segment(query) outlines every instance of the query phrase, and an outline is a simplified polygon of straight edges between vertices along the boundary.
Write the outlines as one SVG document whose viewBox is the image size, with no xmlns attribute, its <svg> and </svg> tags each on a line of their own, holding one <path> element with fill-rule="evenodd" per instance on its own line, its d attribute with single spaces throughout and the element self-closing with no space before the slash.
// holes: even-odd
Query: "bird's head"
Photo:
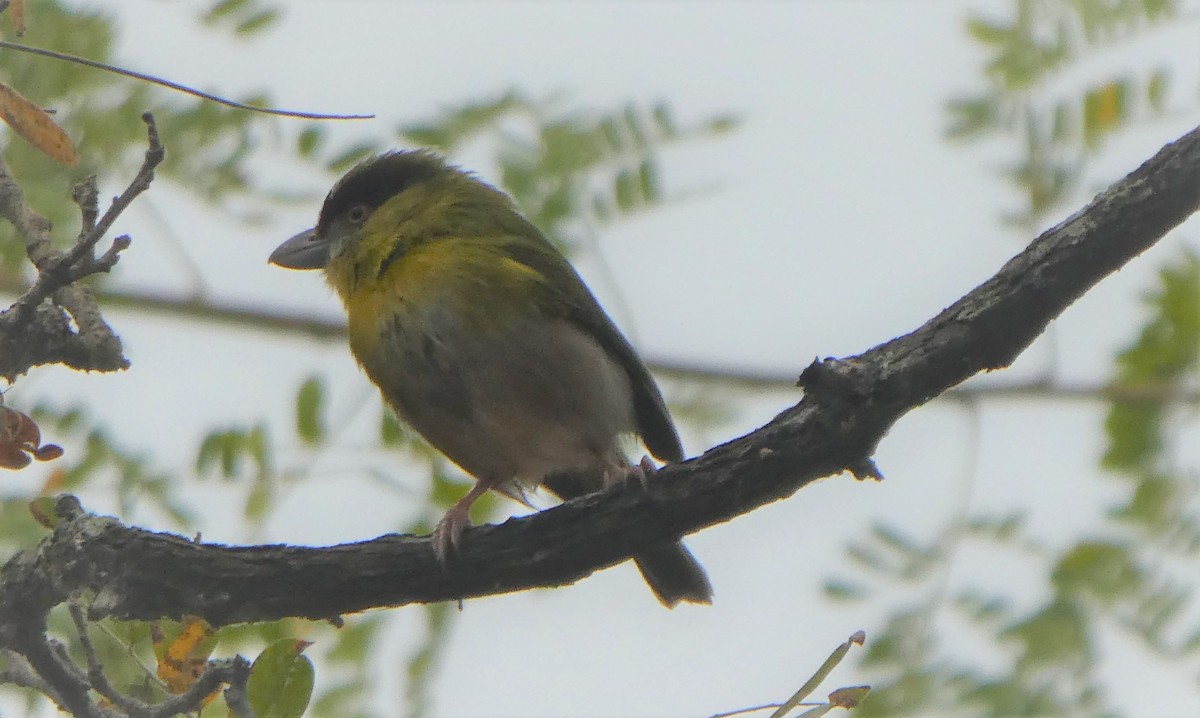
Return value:
<svg viewBox="0 0 1200 718">
<path fill-rule="evenodd" d="M 418 230 L 429 223 L 428 210 L 439 194 L 452 196 L 463 190 L 452 190 L 453 185 L 474 181 L 464 173 L 447 165 L 441 157 L 429 150 L 391 152 L 373 157 L 355 166 L 335 184 L 326 197 L 316 226 L 294 235 L 274 250 L 269 259 L 270 263 L 293 269 L 321 269 L 340 256 L 361 250 L 365 240 L 389 240 L 403 230 Z"/>
</svg>

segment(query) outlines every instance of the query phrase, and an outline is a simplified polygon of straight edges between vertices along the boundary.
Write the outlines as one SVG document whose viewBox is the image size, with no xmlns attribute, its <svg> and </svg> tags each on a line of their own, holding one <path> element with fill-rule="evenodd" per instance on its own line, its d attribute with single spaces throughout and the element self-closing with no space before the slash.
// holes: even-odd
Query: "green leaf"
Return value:
<svg viewBox="0 0 1200 718">
<path fill-rule="evenodd" d="M 257 718 L 299 718 L 305 711 L 311 699 L 315 675 L 312 662 L 303 653 L 309 642 L 293 639 L 282 639 L 272 644 L 257 657 L 252 665 L 247 690 L 248 698 Z"/>
<path fill-rule="evenodd" d="M 296 402 L 296 422 L 297 434 L 301 441 L 309 446 L 321 443 L 326 438 L 326 431 L 322 417 L 324 410 L 324 388 L 319 378 L 314 376 L 307 379 L 303 382 L 297 393 Z"/>
<path fill-rule="evenodd" d="M 38 524 L 45 528 L 53 530 L 57 527 L 61 520 L 56 510 L 56 498 L 48 496 L 43 496 L 33 499 L 28 505 L 29 512 Z"/>
<path fill-rule="evenodd" d="M 966 20 L 966 28 L 969 35 L 980 43 L 987 45 L 1002 45 L 1011 41 L 1014 35 L 1014 27 L 1010 24 L 1002 24 L 985 19 L 977 15 L 973 15 Z"/>
<path fill-rule="evenodd" d="M 831 600 L 840 601 L 858 600 L 866 596 L 868 592 L 863 586 L 845 581 L 837 580 L 829 580 L 824 584 L 823 591 L 824 595 Z"/>
<path fill-rule="evenodd" d="M 248 36 L 265 30 L 278 21 L 280 17 L 279 11 L 269 9 L 265 9 L 246 18 L 237 24 L 235 28 L 235 33 L 242 36 Z"/>
<path fill-rule="evenodd" d="M 701 128 L 704 133 L 714 135 L 724 134 L 732 131 L 738 128 L 741 123 L 741 119 L 734 115 L 721 115 L 707 121 Z"/>
<path fill-rule="evenodd" d="M 409 439 L 408 433 L 389 408 L 384 407 L 380 418 L 380 428 L 379 435 L 381 444 L 388 447 L 396 447 L 404 445 Z"/>
<path fill-rule="evenodd" d="M 243 510 L 243 515 L 248 521 L 255 523 L 261 520 L 266 514 L 274 497 L 273 487 L 271 483 L 266 481 L 255 481 L 247 494 Z"/>
<path fill-rule="evenodd" d="M 236 14 L 249 5 L 249 0 L 223 0 L 214 3 L 207 13 L 202 16 L 203 21 L 210 24 L 223 19 L 229 16 Z"/>
<path fill-rule="evenodd" d="M 1200 313 L 1195 310 L 1200 304 L 1200 259 L 1189 253 L 1160 271 L 1160 287 L 1147 299 L 1153 313 L 1135 343 L 1118 354 L 1116 384 L 1131 396 L 1114 400 L 1104 423 L 1108 444 L 1101 463 L 1104 467 L 1123 472 L 1151 471 L 1164 445 L 1163 425 L 1175 384 L 1182 381 L 1200 365 Z M 1135 396 L 1139 385 L 1150 390 L 1144 398 Z"/>
<path fill-rule="evenodd" d="M 323 129 L 316 125 L 311 125 L 302 130 L 297 139 L 296 152 L 302 157 L 311 159 L 323 141 L 324 137 Z"/>
<path fill-rule="evenodd" d="M 1147 20 L 1154 22 L 1176 17 L 1178 14 L 1178 4 L 1177 0 L 1142 0 L 1141 5 Z"/>
<path fill-rule="evenodd" d="M 636 106 L 631 103 L 625 107 L 623 114 L 623 122 L 627 135 L 632 139 L 634 146 L 640 149 L 644 149 L 649 145 L 649 140 L 643 124 L 643 120 Z"/>
<path fill-rule="evenodd" d="M 345 150 L 326 163 L 327 168 L 332 172 L 337 173 L 343 173 L 351 167 L 367 157 L 377 152 L 378 145 L 374 143 L 359 143 Z"/>
<path fill-rule="evenodd" d="M 1149 529 L 1166 524 L 1179 504 L 1181 487 L 1177 481 L 1164 476 L 1153 475 L 1139 479 L 1133 494 L 1125 506 L 1115 509 L 1110 513 L 1114 518 L 1137 524 Z"/>
<path fill-rule="evenodd" d="M 677 127 L 674 121 L 669 103 L 660 101 L 653 106 L 652 110 L 652 114 L 659 136 L 665 139 L 669 139 L 675 137 L 678 133 Z"/>
<path fill-rule="evenodd" d="M 655 203 L 659 201 L 662 195 L 661 191 L 658 167 L 656 162 L 651 158 L 644 159 L 639 167 L 639 173 L 640 193 L 646 203 Z"/>
<path fill-rule="evenodd" d="M 984 595 L 974 589 L 969 589 L 955 599 L 955 604 L 968 618 L 977 623 L 988 623 L 1009 614 L 1009 600 L 1003 597 L 994 595 Z"/>
<path fill-rule="evenodd" d="M 1057 598 L 1026 619 L 1007 628 L 1000 634 L 1000 638 L 1018 643 L 1020 652 L 1019 664 L 1025 671 L 1037 666 L 1060 665 L 1079 669 L 1092 661 L 1093 649 L 1087 628 L 1087 617 L 1076 602 Z"/>
<path fill-rule="evenodd" d="M 1165 100 L 1169 78 L 1169 73 L 1163 69 L 1153 72 L 1147 85 L 1147 99 L 1153 111 L 1157 113 L 1163 112 L 1165 108 Z"/>
<path fill-rule="evenodd" d="M 947 139 L 963 139 L 972 138 L 993 130 L 997 127 L 999 110 L 996 97 L 990 95 L 983 97 L 950 100 L 947 104 L 947 111 L 951 117 L 946 133 Z"/>
<path fill-rule="evenodd" d="M 270 465 L 270 457 L 269 444 L 265 428 L 259 424 L 246 433 L 243 444 L 243 448 L 259 468 L 261 472 L 268 472 Z"/>
<path fill-rule="evenodd" d="M 382 628 L 386 625 L 384 616 L 381 614 L 347 617 L 346 624 L 337 631 L 335 644 L 325 654 L 325 658 L 332 662 L 344 663 L 353 665 L 368 660 L 374 643 L 379 636 Z"/>
<path fill-rule="evenodd" d="M 638 179 L 631 171 L 623 170 L 617 174 L 614 183 L 614 194 L 617 206 L 620 211 L 627 213 L 634 209 L 637 202 Z"/>
<path fill-rule="evenodd" d="M 1080 543 L 1058 561 L 1051 574 L 1051 581 L 1056 591 L 1065 594 L 1086 594 L 1105 601 L 1111 601 L 1127 595 L 1141 585 L 1142 573 L 1126 547 L 1113 543 L 1093 541 Z"/>
<path fill-rule="evenodd" d="M 198 474 L 203 474 L 207 472 L 218 459 L 220 455 L 222 438 L 221 432 L 214 431 L 205 435 L 197 452 L 195 463 L 195 469 Z"/>
</svg>

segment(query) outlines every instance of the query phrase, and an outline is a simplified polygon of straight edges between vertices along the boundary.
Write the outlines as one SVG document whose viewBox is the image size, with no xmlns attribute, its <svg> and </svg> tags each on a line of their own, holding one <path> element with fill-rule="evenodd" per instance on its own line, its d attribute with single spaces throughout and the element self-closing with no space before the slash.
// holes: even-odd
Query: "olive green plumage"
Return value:
<svg viewBox="0 0 1200 718">
<path fill-rule="evenodd" d="M 617 443 L 624 434 L 637 434 L 655 457 L 668 462 L 684 458 L 680 442 L 661 395 L 647 369 L 564 257 L 517 211 L 508 196 L 427 151 L 385 153 L 354 168 L 335 185 L 325 200 L 317 226 L 288 240 L 273 253 L 271 262 L 296 269 L 322 268 L 347 309 L 351 351 L 400 417 L 477 480 L 475 487 L 444 516 L 434 534 L 434 546 L 443 560 L 457 545 L 471 503 L 489 488 L 520 498 L 525 490 L 543 484 L 565 500 L 624 480 L 630 468 Z M 662 603 L 709 602 L 712 592 L 703 571 L 681 543 L 667 543 L 634 558 Z"/>
</svg>

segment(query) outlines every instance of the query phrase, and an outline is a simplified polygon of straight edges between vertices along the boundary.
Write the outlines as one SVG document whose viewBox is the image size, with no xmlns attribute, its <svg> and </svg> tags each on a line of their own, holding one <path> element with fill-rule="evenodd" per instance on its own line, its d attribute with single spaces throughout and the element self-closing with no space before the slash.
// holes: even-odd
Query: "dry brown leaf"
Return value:
<svg viewBox="0 0 1200 718">
<path fill-rule="evenodd" d="M 23 97 L 16 90 L 0 82 L 0 117 L 18 134 L 35 147 L 62 164 L 73 166 L 78 163 L 79 158 L 69 137 L 50 117 L 43 109 Z"/>
<path fill-rule="evenodd" d="M 14 470 L 26 467 L 35 459 L 39 461 L 47 461 L 57 458 L 63 454 L 62 448 L 53 444 L 42 444 L 39 426 L 26 414 L 0 406 L 0 467 Z"/>
<path fill-rule="evenodd" d="M 9 12 L 11 17 L 15 35 L 18 37 L 23 37 L 26 29 L 25 16 L 25 4 L 24 0 L 12 0 L 9 6 Z"/>
</svg>

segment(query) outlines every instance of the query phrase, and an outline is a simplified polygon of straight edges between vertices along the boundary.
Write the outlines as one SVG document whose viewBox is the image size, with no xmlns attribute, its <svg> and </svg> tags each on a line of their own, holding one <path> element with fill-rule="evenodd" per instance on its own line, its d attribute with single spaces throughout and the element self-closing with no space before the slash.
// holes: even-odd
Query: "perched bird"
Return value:
<svg viewBox="0 0 1200 718">
<path fill-rule="evenodd" d="M 475 479 L 477 484 L 442 517 L 433 534 L 434 549 L 444 562 L 457 547 L 472 503 L 490 488 L 517 498 L 541 484 L 565 500 L 626 480 L 632 469 L 617 444 L 624 435 L 637 434 L 654 456 L 667 463 L 684 459 L 680 441 L 661 395 L 647 369 L 567 261 L 517 209 L 507 195 L 427 150 L 382 153 L 351 169 L 327 194 L 316 226 L 287 240 L 272 253 L 269 262 L 292 269 L 321 269 L 346 306 L 351 352 L 400 418 Z M 653 546 L 633 558 L 660 602 L 669 607 L 681 601 L 710 603 L 712 590 L 704 571 L 681 542 Z"/>
</svg>

